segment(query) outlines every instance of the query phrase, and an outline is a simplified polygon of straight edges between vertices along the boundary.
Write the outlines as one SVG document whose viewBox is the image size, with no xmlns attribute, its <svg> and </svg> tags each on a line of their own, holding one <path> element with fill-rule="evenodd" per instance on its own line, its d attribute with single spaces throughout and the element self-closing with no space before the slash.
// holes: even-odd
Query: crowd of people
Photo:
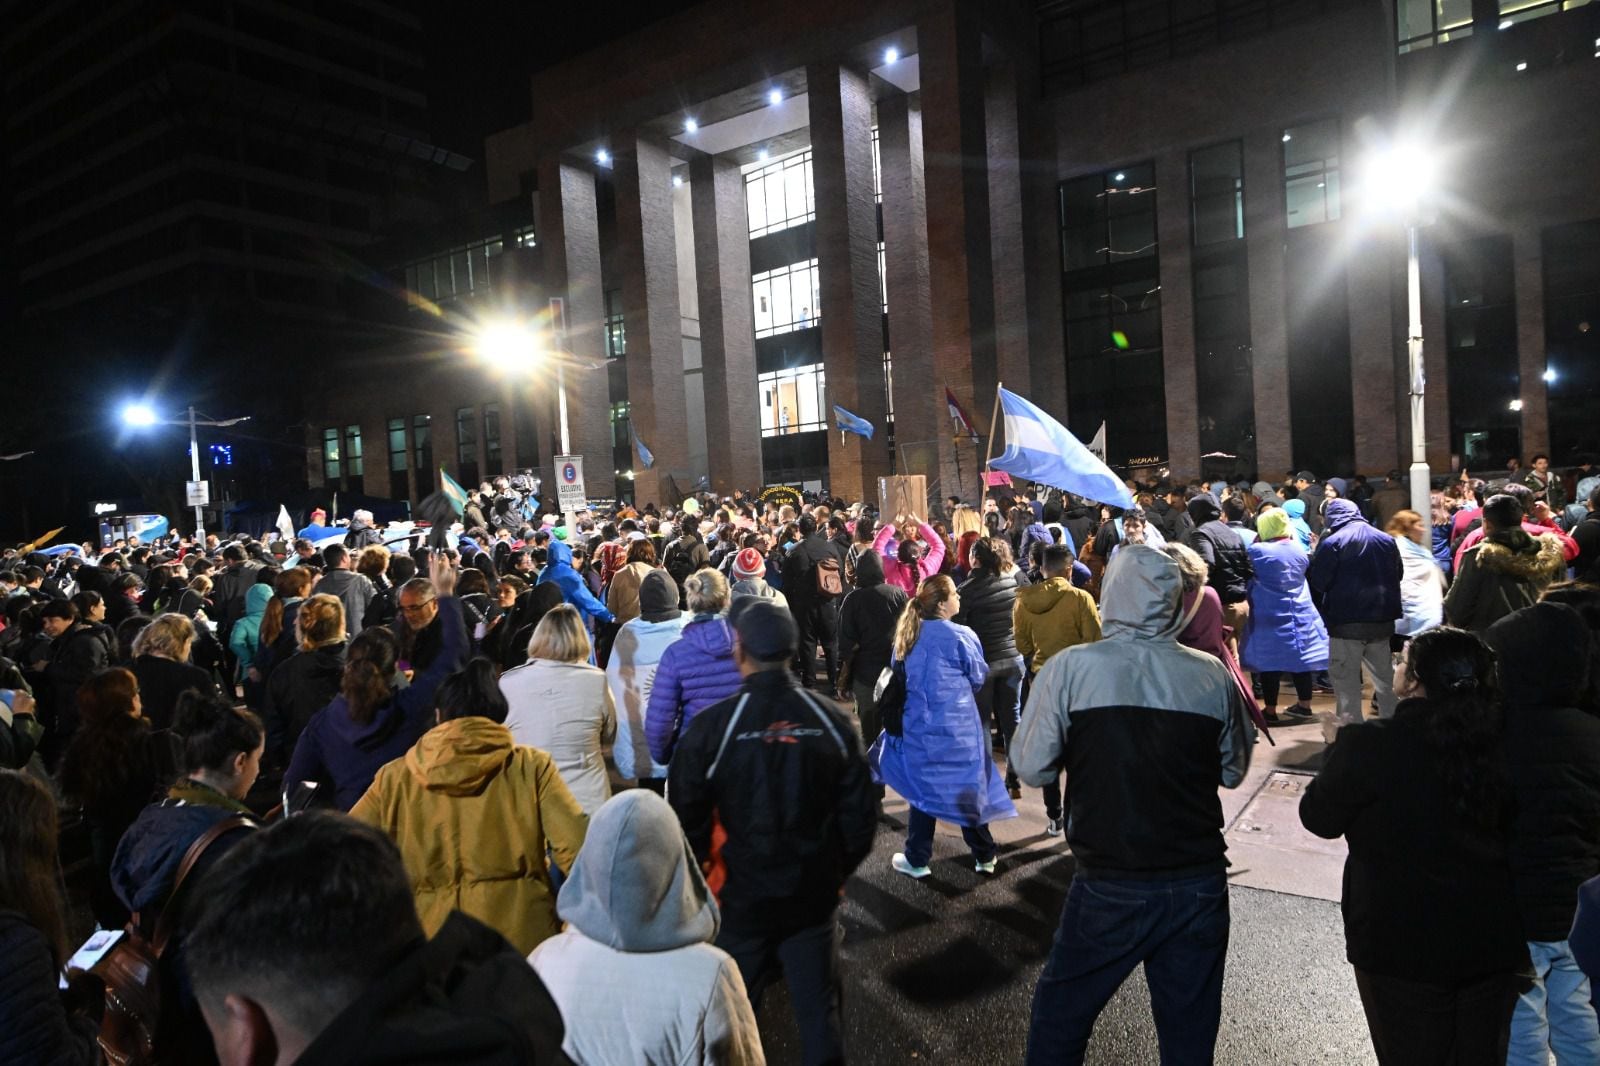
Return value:
<svg viewBox="0 0 1600 1066">
<path fill-rule="evenodd" d="M 1006 862 L 991 828 L 1039 788 L 1049 835 L 1069 842 L 1075 870 L 1027 1029 L 1029 1062 L 1080 1062 L 1099 1012 L 1135 966 L 1144 964 L 1165 1061 L 1208 1061 L 1218 1033 L 1229 917 L 1220 790 L 1242 784 L 1257 740 L 1313 720 L 1316 693 L 1331 692 L 1327 762 L 1300 807 L 1309 831 L 1349 841 L 1344 900 L 1349 956 L 1381 1062 L 1394 1062 L 1600 1060 L 1591 990 L 1600 916 L 1600 862 L 1600 474 L 1563 478 L 1541 457 L 1515 479 L 1452 478 L 1419 514 L 1400 482 L 1290 475 L 1281 483 L 1130 482 L 1132 508 L 1023 489 L 896 515 L 829 498 L 777 506 L 740 494 L 560 519 L 497 511 L 493 486 L 471 493 L 443 548 L 391 549 L 366 519 L 330 542 L 317 519 L 295 539 L 187 538 L 0 560 L 0 793 L 0 1061 L 90 1063 L 121 1039 L 91 967 L 55 988 L 81 924 L 60 891 L 62 819 L 84 827 L 74 880 L 97 927 L 159 943 L 160 1013 L 152 1037 L 173 1062 L 297 1062 L 763 1062 L 754 1011 L 775 979 L 786 980 L 807 1064 L 845 1061 L 839 911 L 847 879 L 872 852 L 888 787 L 909 805 L 892 870 L 917 882 L 934 876 L 936 823 L 955 825 L 980 878 Z"/>
</svg>

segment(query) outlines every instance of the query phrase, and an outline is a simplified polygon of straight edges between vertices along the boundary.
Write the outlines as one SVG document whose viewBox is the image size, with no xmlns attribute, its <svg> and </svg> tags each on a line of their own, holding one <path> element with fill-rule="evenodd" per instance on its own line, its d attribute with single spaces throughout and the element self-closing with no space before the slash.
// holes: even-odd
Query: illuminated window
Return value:
<svg viewBox="0 0 1600 1066">
<path fill-rule="evenodd" d="M 872 155 L 875 199 L 880 203 L 882 202 L 882 179 L 880 137 L 879 129 L 875 124 L 872 128 Z"/>
<path fill-rule="evenodd" d="M 622 358 L 626 353 L 625 320 L 622 302 L 622 292 L 619 288 L 604 292 L 604 321 L 606 352 L 608 358 Z"/>
<path fill-rule="evenodd" d="M 822 364 L 815 364 L 760 375 L 758 381 L 761 403 L 761 432 L 764 437 L 789 435 L 828 429 L 825 396 L 825 379 Z"/>
<path fill-rule="evenodd" d="M 755 275 L 751 280 L 754 309 L 755 336 L 761 338 L 819 325 L 820 313 L 820 293 L 817 260 L 812 259 Z"/>
<path fill-rule="evenodd" d="M 431 414 L 418 414 L 413 417 L 412 435 L 415 460 L 413 466 L 419 472 L 419 487 L 425 477 L 430 485 L 434 479 L 433 470 L 433 453 L 431 441 Z"/>
<path fill-rule="evenodd" d="M 815 212 L 811 149 L 807 149 L 783 159 L 766 164 L 745 174 L 750 239 L 754 239 L 814 220 Z"/>
<path fill-rule="evenodd" d="M 1284 176 L 1288 227 L 1292 228 L 1338 220 L 1340 216 L 1339 171 L 1339 127 L 1336 119 L 1328 119 L 1286 130 L 1283 136 Z"/>
<path fill-rule="evenodd" d="M 364 474 L 363 465 L 362 438 L 360 425 L 350 425 L 345 428 L 344 434 L 345 446 L 343 459 L 344 463 L 344 472 L 347 477 L 358 478 Z"/>
<path fill-rule="evenodd" d="M 1471 36 L 1473 29 L 1472 0 L 1396 0 L 1396 36 L 1399 52 L 1403 53 Z"/>
<path fill-rule="evenodd" d="M 1242 144 L 1238 140 L 1192 152 L 1190 156 L 1193 239 L 1196 246 L 1241 239 L 1244 235 Z"/>
<path fill-rule="evenodd" d="M 1499 0 L 1498 9 L 1500 19 L 1497 25 L 1502 29 L 1507 28 L 1511 25 L 1563 11 L 1571 10 L 1587 5 L 1591 0 Z"/>
<path fill-rule="evenodd" d="M 387 421 L 387 432 L 391 472 L 405 472 L 408 468 L 408 461 L 405 433 L 405 420 L 401 418 L 392 418 Z"/>
<path fill-rule="evenodd" d="M 323 439 L 323 453 L 324 479 L 330 482 L 337 483 L 341 473 L 340 460 L 340 430 L 336 427 L 330 427 L 324 430 Z"/>
<path fill-rule="evenodd" d="M 880 283 L 880 299 L 883 312 L 887 312 L 886 268 L 885 249 L 885 242 L 879 241 L 877 247 L 877 257 L 878 275 Z"/>
</svg>

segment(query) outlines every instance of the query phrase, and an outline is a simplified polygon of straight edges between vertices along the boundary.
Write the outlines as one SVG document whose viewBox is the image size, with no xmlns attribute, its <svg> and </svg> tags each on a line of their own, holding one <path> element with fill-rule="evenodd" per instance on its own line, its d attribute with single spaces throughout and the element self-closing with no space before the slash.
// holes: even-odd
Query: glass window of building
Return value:
<svg viewBox="0 0 1600 1066">
<path fill-rule="evenodd" d="M 417 472 L 419 481 L 418 488 L 420 494 L 423 484 L 431 486 L 434 480 L 433 468 L 434 464 L 431 436 L 431 414 L 415 414 L 412 421 L 412 430 L 414 461 L 413 467 Z"/>
<path fill-rule="evenodd" d="M 404 418 L 392 418 L 387 421 L 387 437 L 389 452 L 389 468 L 391 472 L 405 472 L 408 468 L 408 460 Z"/>
<path fill-rule="evenodd" d="M 1284 131 L 1283 137 L 1284 171 L 1288 227 L 1292 228 L 1334 221 L 1340 218 L 1339 171 L 1339 120 L 1330 118 Z"/>
<path fill-rule="evenodd" d="M 340 448 L 340 430 L 336 427 L 328 427 L 323 434 L 323 475 L 326 482 L 336 485 L 341 475 Z"/>
<path fill-rule="evenodd" d="M 622 357 L 626 354 L 625 321 L 622 300 L 622 289 L 611 289 L 604 292 L 604 326 L 607 357 L 613 359 Z"/>
<path fill-rule="evenodd" d="M 761 430 L 763 436 L 780 436 L 827 429 L 824 372 L 821 363 L 759 375 L 758 386 L 761 398 Z"/>
<path fill-rule="evenodd" d="M 630 445 L 630 404 L 626 401 L 610 404 L 610 420 L 612 431 L 613 449 L 627 449 Z"/>
<path fill-rule="evenodd" d="M 1600 363 L 1600 218 L 1547 228 L 1542 235 L 1543 286 L 1546 363 L 1544 374 L 1548 398 L 1549 438 L 1553 465 L 1568 466 L 1581 454 L 1600 454 Z"/>
<path fill-rule="evenodd" d="M 894 396 L 892 374 L 892 363 L 891 352 L 885 351 L 883 357 L 883 366 L 886 418 L 888 422 L 892 423 L 894 419 Z"/>
<path fill-rule="evenodd" d="M 345 448 L 343 458 L 345 466 L 346 476 L 359 477 L 364 474 L 363 465 L 362 437 L 360 425 L 348 425 L 344 430 Z"/>
<path fill-rule="evenodd" d="M 1324 230 L 1310 229 L 1291 237 L 1287 243 L 1284 272 L 1288 335 L 1289 420 L 1292 458 L 1296 469 L 1348 471 L 1355 468 L 1355 429 L 1347 280 L 1336 235 Z"/>
<path fill-rule="evenodd" d="M 871 131 L 872 157 L 875 199 L 878 203 L 882 203 L 882 177 L 880 139 L 880 132 L 878 126 L 874 125 Z"/>
<path fill-rule="evenodd" d="M 1236 140 L 1191 152 L 1190 165 L 1193 240 L 1197 246 L 1244 238 L 1242 142 Z"/>
<path fill-rule="evenodd" d="M 493 261 L 503 254 L 506 241 L 498 235 L 453 248 L 407 264 L 404 269 L 406 286 L 409 292 L 433 302 L 444 303 L 475 292 L 482 293 L 490 287 L 496 275 Z M 513 239 L 518 247 L 533 247 L 532 226 L 513 233 Z"/>
<path fill-rule="evenodd" d="M 458 478 L 466 489 L 476 489 L 478 480 L 477 417 L 476 408 L 464 407 L 456 411 L 457 458 Z"/>
<path fill-rule="evenodd" d="M 886 266 L 885 247 L 884 241 L 879 241 L 877 247 L 877 256 L 878 276 L 880 283 L 880 299 L 883 312 L 887 314 Z"/>
<path fill-rule="evenodd" d="M 1247 256 L 1243 242 L 1236 241 L 1197 249 L 1192 266 L 1196 381 L 1196 403 L 1201 453 L 1219 457 L 1202 471 L 1208 477 L 1227 477 L 1256 470 L 1253 377 Z"/>
<path fill-rule="evenodd" d="M 1473 28 L 1473 0 L 1396 0 L 1396 36 L 1399 52 L 1403 53 L 1471 36 Z"/>
<path fill-rule="evenodd" d="M 504 473 L 501 437 L 500 406 L 497 402 L 483 405 L 483 431 L 486 469 L 486 473 L 492 476 Z"/>
<path fill-rule="evenodd" d="M 1503 30 L 1514 24 L 1573 9 L 1587 5 L 1591 0 L 1499 0 L 1498 11 L 1500 18 L 1497 26 Z"/>
<path fill-rule="evenodd" d="M 1063 272 L 1063 295 L 1068 376 L 1068 426 L 1086 441 L 1104 420 L 1116 445 L 1111 460 L 1120 463 L 1149 459 L 1165 461 L 1167 450 L 1154 166 L 1148 161 L 1063 182 L 1059 189 Z"/>
<path fill-rule="evenodd" d="M 809 147 L 783 159 L 763 164 L 745 175 L 750 239 L 754 239 L 815 220 L 814 191 L 812 181 L 812 154 Z"/>
<path fill-rule="evenodd" d="M 752 286 L 756 338 L 765 337 L 818 325 L 820 317 L 820 288 L 816 258 L 754 275 Z"/>
<path fill-rule="evenodd" d="M 1512 456 L 1520 454 L 1520 416 L 1510 405 L 1520 396 L 1511 239 L 1501 236 L 1459 242 L 1441 247 L 1445 284 L 1445 324 L 1450 412 L 1450 448 L 1469 469 L 1499 468 Z"/>
</svg>

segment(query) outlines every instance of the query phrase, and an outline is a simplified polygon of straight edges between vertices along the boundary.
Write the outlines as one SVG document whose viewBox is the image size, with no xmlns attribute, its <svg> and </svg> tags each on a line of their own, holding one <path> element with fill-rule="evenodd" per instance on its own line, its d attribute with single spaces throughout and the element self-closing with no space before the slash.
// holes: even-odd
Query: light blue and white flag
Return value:
<svg viewBox="0 0 1600 1066">
<path fill-rule="evenodd" d="M 634 446 L 636 454 L 642 467 L 646 469 L 653 467 L 655 459 L 653 454 L 635 431 L 633 437 Z"/>
<path fill-rule="evenodd" d="M 999 394 L 1004 420 L 1006 448 L 989 466 L 1009 473 L 1015 478 L 1035 481 L 1098 502 L 1131 508 L 1134 502 L 1127 488 L 1115 474 L 1064 426 L 1026 399 L 1001 388 Z"/>
<path fill-rule="evenodd" d="M 856 434 L 870 440 L 874 437 L 875 427 L 871 422 L 837 405 L 833 405 L 836 424 L 842 434 L 847 432 Z"/>
</svg>

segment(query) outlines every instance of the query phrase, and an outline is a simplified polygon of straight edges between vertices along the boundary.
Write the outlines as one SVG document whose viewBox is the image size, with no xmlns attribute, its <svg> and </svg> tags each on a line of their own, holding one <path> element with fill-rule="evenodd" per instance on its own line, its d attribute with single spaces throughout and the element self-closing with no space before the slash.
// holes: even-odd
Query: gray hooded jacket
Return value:
<svg viewBox="0 0 1600 1066">
<path fill-rule="evenodd" d="M 1105 573 L 1101 603 L 1103 640 L 1070 648 L 1050 658 L 1038 674 L 1010 753 L 1021 780 L 1040 787 L 1065 768 L 1071 787 L 1070 844 L 1084 876 L 1163 880 L 1220 871 L 1227 868 L 1219 787 L 1237 788 L 1247 771 L 1255 733 L 1236 684 L 1220 660 L 1178 645 L 1175 637 L 1182 627 L 1182 578 L 1175 561 L 1144 545 L 1124 545 Z"/>
<path fill-rule="evenodd" d="M 566 932 L 542 942 L 528 958 L 557 1002 L 566 1026 L 564 1050 L 577 1064 L 696 1063 L 756 1066 L 764 1061 L 757 1024 L 733 958 L 711 944 L 720 929 L 720 915 L 672 808 L 648 790 L 630 790 L 614 796 L 592 816 L 584 845 L 558 898 L 558 915 L 570 925 Z"/>
</svg>

